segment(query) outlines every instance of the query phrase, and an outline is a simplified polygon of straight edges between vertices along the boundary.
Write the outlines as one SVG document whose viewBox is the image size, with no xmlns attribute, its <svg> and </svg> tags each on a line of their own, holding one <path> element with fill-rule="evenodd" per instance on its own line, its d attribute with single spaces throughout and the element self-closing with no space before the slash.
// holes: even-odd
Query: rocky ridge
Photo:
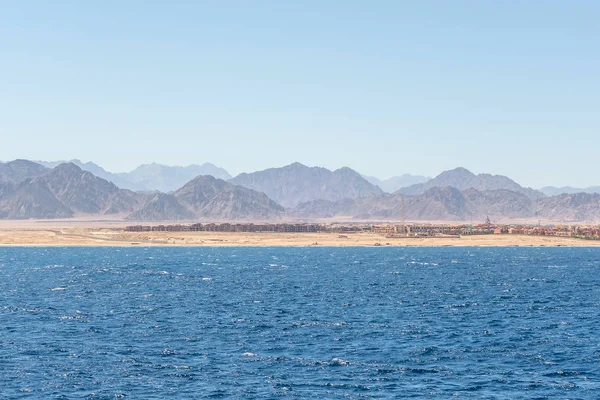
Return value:
<svg viewBox="0 0 600 400">
<path fill-rule="evenodd" d="M 502 190 L 506 190 L 523 194 L 533 200 L 540 199 L 546 197 L 543 193 L 530 188 L 523 187 L 509 178 L 501 175 L 483 174 L 476 175 L 464 168 L 458 168 L 443 172 L 428 182 L 414 185 L 398 190 L 396 194 L 413 195 L 419 195 L 434 187 L 453 187 L 459 190 L 475 189 L 479 191 Z"/>
<path fill-rule="evenodd" d="M 77 216 L 111 215 L 137 221 L 212 221 L 305 219 L 347 217 L 364 220 L 452 221 L 482 220 L 487 217 L 504 221 L 540 219 L 561 222 L 582 222 L 596 223 L 600 218 L 600 193 L 577 193 L 546 197 L 535 191 L 520 186 L 508 178 L 486 174 L 475 175 L 464 169 L 447 171 L 425 184 L 419 184 L 391 194 L 385 193 L 348 167 L 332 171 L 323 168 L 310 168 L 297 163 L 289 166 L 240 176 L 228 181 L 208 176 L 195 177 L 171 193 L 145 193 L 126 190 L 71 163 L 62 164 L 50 169 L 27 160 L 17 160 L 7 163 L 0 163 L 0 219 L 47 218 L 67 218 Z M 253 187 L 265 187 L 292 205 L 285 209 L 263 192 L 235 184 L 236 178 Z M 426 187 L 433 181 L 453 185 Z"/>
<path fill-rule="evenodd" d="M 345 199 L 352 199 L 372 195 L 380 195 L 384 192 L 377 186 L 370 183 L 357 172 L 346 167 L 331 171 L 325 168 L 317 167 L 309 167 L 299 163 L 295 163 L 279 168 L 273 168 L 248 174 L 243 173 L 230 180 L 231 183 L 262 192 L 278 203 L 286 207 L 293 207 L 304 202 L 318 200 L 338 201 Z"/>
<path fill-rule="evenodd" d="M 234 185 L 229 182 L 209 176 L 199 176 L 194 179 L 172 194 L 163 194 L 157 195 L 148 203 L 144 207 L 130 215 L 128 219 L 141 221 L 156 220 L 212 219 L 229 220 L 270 220 L 280 218 L 284 215 L 284 209 L 264 194 L 241 186 Z"/>
</svg>

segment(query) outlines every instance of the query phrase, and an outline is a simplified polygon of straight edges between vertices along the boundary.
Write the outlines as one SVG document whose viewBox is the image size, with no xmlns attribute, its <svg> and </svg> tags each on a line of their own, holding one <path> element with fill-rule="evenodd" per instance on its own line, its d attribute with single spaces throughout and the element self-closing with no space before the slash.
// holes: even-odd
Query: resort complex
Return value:
<svg viewBox="0 0 600 400">
<path fill-rule="evenodd" d="M 251 233 L 338 233 L 342 234 L 365 233 L 374 233 L 383 235 L 388 238 L 401 237 L 429 238 L 442 237 L 457 237 L 469 235 L 525 235 L 567 237 L 596 240 L 600 240 L 600 225 L 521 225 L 517 224 L 505 225 L 491 223 L 488 219 L 485 223 L 476 225 L 470 224 L 373 224 L 284 224 L 224 223 L 156 225 L 134 225 L 125 227 L 125 232 L 228 232 Z"/>
</svg>

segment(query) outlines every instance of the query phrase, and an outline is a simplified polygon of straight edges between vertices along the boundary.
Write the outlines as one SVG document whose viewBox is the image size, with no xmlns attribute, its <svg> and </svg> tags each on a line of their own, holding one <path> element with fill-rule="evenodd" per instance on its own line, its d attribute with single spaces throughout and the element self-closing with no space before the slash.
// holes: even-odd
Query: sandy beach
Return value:
<svg viewBox="0 0 600 400">
<path fill-rule="evenodd" d="M 339 247 L 348 246 L 516 246 L 525 247 L 529 246 L 550 247 L 556 246 L 579 247 L 600 246 L 600 241 L 595 241 L 569 238 L 517 235 L 489 235 L 465 236 L 458 238 L 387 238 L 383 234 L 369 233 L 341 234 L 333 233 L 233 233 L 211 232 L 126 232 L 120 227 L 103 228 L 95 226 L 84 227 L 78 226 L 36 226 L 32 224 L 11 227 L 4 223 L 0 228 L 0 246 L 335 246 Z"/>
</svg>

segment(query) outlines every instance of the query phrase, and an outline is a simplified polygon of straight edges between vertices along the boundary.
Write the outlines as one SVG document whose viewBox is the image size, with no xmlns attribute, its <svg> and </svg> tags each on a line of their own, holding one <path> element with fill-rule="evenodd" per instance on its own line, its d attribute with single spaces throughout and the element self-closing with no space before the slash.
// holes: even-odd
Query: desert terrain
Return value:
<svg viewBox="0 0 600 400">
<path fill-rule="evenodd" d="M 571 238 L 521 235 L 487 235 L 465 236 L 458 238 L 386 238 L 385 234 L 371 233 L 242 233 L 218 232 L 124 232 L 124 222 L 114 221 L 73 221 L 69 220 L 57 221 L 30 221 L 0 221 L 0 246 L 340 246 L 491 246 L 548 246 L 581 247 L 600 246 L 600 241 L 595 241 Z"/>
</svg>

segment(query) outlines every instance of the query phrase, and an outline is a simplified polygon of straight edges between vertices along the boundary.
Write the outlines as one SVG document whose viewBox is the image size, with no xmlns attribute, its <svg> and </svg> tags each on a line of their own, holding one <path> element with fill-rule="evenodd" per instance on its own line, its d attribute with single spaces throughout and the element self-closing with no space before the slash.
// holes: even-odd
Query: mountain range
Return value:
<svg viewBox="0 0 600 400">
<path fill-rule="evenodd" d="M 48 171 L 48 168 L 36 163 L 26 160 L 18 159 L 7 163 L 0 163 L 0 182 L 9 183 L 19 183 L 26 179 L 38 176 Z"/>
<path fill-rule="evenodd" d="M 28 161 L 18 160 L 4 165 L 5 169 L 13 169 L 15 164 L 20 165 L 20 171 L 27 171 L 26 178 L 17 183 L 15 179 L 3 179 L 4 189 L 0 197 L 0 217 L 8 219 L 35 218 L 62 218 L 80 215 L 114 214 L 129 213 L 145 202 L 142 194 L 119 188 L 114 184 L 81 169 L 73 163 L 62 164 L 52 169 Z"/>
<path fill-rule="evenodd" d="M 205 163 L 201 165 L 191 165 L 183 167 L 179 166 L 170 166 L 154 163 L 150 164 L 145 164 L 138 167 L 131 172 L 118 174 L 119 176 L 146 190 L 151 190 L 165 192 L 169 192 L 174 191 L 180 188 L 188 182 L 198 176 L 205 175 L 209 175 L 219 179 L 226 180 L 230 179 L 231 175 L 224 169 L 216 166 L 210 163 Z"/>
<path fill-rule="evenodd" d="M 173 193 L 169 194 L 160 193 L 156 195 L 143 207 L 130 215 L 127 219 L 134 220 L 188 220 L 192 219 L 203 220 L 217 219 L 221 221 L 247 219 L 269 220 L 281 218 L 286 210 L 263 193 L 242 187 L 211 176 L 198 176 Z"/>
<path fill-rule="evenodd" d="M 481 221 L 489 217 L 495 220 L 509 221 L 514 220 L 534 220 L 541 219 L 557 222 L 575 222 L 588 221 L 594 223 L 600 219 L 600 194 L 562 194 L 558 196 L 534 200 L 520 193 L 501 189 L 500 190 L 480 191 L 472 188 L 462 191 L 452 187 L 434 187 L 419 195 L 409 196 L 398 194 L 391 194 L 334 202 L 318 200 L 301 204 L 292 210 L 293 215 L 299 218 L 334 218 L 349 217 L 359 220 L 392 220 L 399 221 L 404 218 L 409 221 Z M 401 205 L 404 200 L 404 211 Z"/>
<path fill-rule="evenodd" d="M 196 177 L 172 194 L 139 192 L 118 188 L 115 184 L 82 169 L 73 163 L 60 164 L 51 169 L 26 160 L 18 160 L 0 165 L 0 219 L 36 219 L 65 218 L 83 216 L 113 215 L 117 218 L 124 218 L 146 220 L 171 220 L 213 218 L 224 220 L 252 219 L 261 220 L 279 218 L 285 210 L 262 193 L 253 191 L 210 176 L 202 176 Z"/>
<path fill-rule="evenodd" d="M 153 164 L 142 166 L 126 175 L 127 181 L 145 189 L 135 191 L 120 187 L 104 177 L 125 179 L 124 174 L 113 174 L 92 163 L 73 162 L 42 165 L 28 160 L 17 160 L 0 164 L 0 219 L 51 218 L 109 215 L 134 221 L 215 221 L 338 218 L 353 218 L 357 220 L 401 220 L 458 221 L 481 220 L 488 216 L 497 220 L 538 219 L 557 221 L 595 221 L 600 218 L 600 193 L 565 193 L 549 197 L 540 191 L 523 187 L 505 176 L 482 174 L 476 175 L 463 168 L 446 171 L 431 179 L 388 193 L 357 172 L 347 167 L 332 171 L 325 168 L 309 167 L 299 163 L 237 176 L 228 180 L 200 174 L 184 182 L 189 174 L 206 171 L 203 166 L 169 167 Z M 219 168 L 204 164 L 216 174 L 228 174 Z M 150 184 L 167 189 L 150 191 L 146 189 Z"/>
<path fill-rule="evenodd" d="M 197 176 L 202 175 L 210 175 L 220 179 L 228 180 L 232 176 L 224 169 L 216 166 L 210 163 L 205 163 L 201 165 L 177 166 L 170 166 L 154 163 L 141 165 L 129 172 L 121 173 L 113 173 L 106 170 L 93 162 L 83 162 L 77 159 L 67 161 L 35 161 L 39 164 L 49 168 L 53 168 L 61 164 L 68 163 L 73 163 L 83 170 L 88 171 L 97 176 L 113 183 L 121 188 L 136 191 L 155 191 L 170 192 L 176 190 Z"/>
<path fill-rule="evenodd" d="M 432 179 L 431 178 L 419 175 L 404 174 L 392 177 L 384 180 L 371 176 L 363 176 L 366 180 L 375 185 L 379 186 L 384 192 L 388 193 L 392 193 L 402 188 L 417 184 L 424 183 Z"/>
<path fill-rule="evenodd" d="M 272 168 L 262 171 L 247 174 L 243 173 L 230 180 L 231 183 L 263 192 L 277 202 L 285 207 L 293 207 L 300 203 L 316 199 L 322 199 L 332 201 L 336 201 L 348 198 L 356 198 L 371 195 L 383 195 L 382 189 L 368 181 L 355 171 L 346 167 L 331 171 L 325 168 L 317 167 L 309 167 L 299 163 L 294 163 L 280 168 Z"/>
<path fill-rule="evenodd" d="M 125 174 L 119 174 L 110 172 L 98 165 L 92 162 L 83 162 L 77 159 L 66 161 L 36 161 L 34 162 L 49 168 L 54 168 L 62 164 L 71 163 L 77 166 L 83 170 L 91 173 L 114 184 L 120 188 L 136 191 L 152 190 L 140 185 L 135 184 L 124 176 Z"/>
<path fill-rule="evenodd" d="M 554 196 L 562 194 L 590 193 L 600 193 L 600 186 L 593 186 L 585 188 L 576 188 L 568 186 L 564 187 L 560 187 L 546 186 L 539 190 L 547 196 Z"/>
<path fill-rule="evenodd" d="M 501 175 L 481 174 L 476 175 L 464 168 L 458 168 L 444 172 L 432 179 L 424 183 L 415 184 L 398 190 L 397 193 L 407 195 L 419 195 L 434 187 L 453 187 L 460 190 L 464 190 L 472 188 L 480 191 L 499 190 L 507 190 L 523 194 L 534 200 L 546 197 L 542 192 L 529 188 L 525 188 L 515 182 L 509 178 Z"/>
<path fill-rule="evenodd" d="M 33 161 L 48 168 L 53 168 L 61 164 L 71 162 L 79 167 L 113 183 L 120 188 L 136 191 L 155 191 L 170 192 L 176 190 L 195 177 L 201 175 L 210 175 L 219 179 L 228 180 L 233 179 L 228 171 L 211 163 L 206 163 L 199 165 L 194 164 L 185 167 L 164 165 L 155 163 L 141 165 L 129 172 L 116 173 L 110 172 L 93 162 L 83 162 L 77 159 L 66 161 Z M 422 193 L 430 187 L 447 185 L 461 188 L 476 187 L 483 190 L 505 188 L 511 190 L 524 190 L 516 187 L 514 181 L 502 176 L 486 174 L 475 175 L 463 168 L 456 168 L 466 176 L 460 177 L 458 181 L 444 182 L 445 173 L 440 174 L 436 179 L 420 175 L 403 174 L 383 180 L 373 176 L 361 175 L 371 184 L 377 186 L 385 193 L 393 193 L 400 190 L 404 194 L 411 194 Z M 539 198 L 541 193 L 547 196 L 555 196 L 561 194 L 590 193 L 600 193 L 600 186 L 593 186 L 585 188 L 579 188 L 567 186 L 561 187 L 547 186 L 529 193 L 530 197 Z M 474 182 L 479 179 L 479 184 Z M 240 174 L 243 176 L 252 174 Z"/>
</svg>

